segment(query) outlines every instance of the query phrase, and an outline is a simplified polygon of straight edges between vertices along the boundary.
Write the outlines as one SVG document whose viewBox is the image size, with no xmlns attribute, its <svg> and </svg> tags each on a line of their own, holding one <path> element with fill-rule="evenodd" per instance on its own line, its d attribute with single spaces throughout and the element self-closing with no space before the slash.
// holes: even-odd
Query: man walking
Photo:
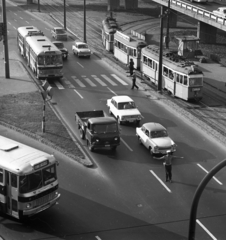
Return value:
<svg viewBox="0 0 226 240">
<path fill-rule="evenodd" d="M 135 86 L 138 90 L 139 88 L 136 84 L 136 72 L 134 72 L 132 76 L 132 85 L 131 89 L 134 89 Z"/>
<path fill-rule="evenodd" d="M 129 65 L 129 69 L 130 75 L 131 77 L 133 75 L 134 65 L 133 59 L 130 59 Z"/>
<path fill-rule="evenodd" d="M 181 159 L 184 157 L 173 156 L 173 152 L 172 152 L 169 150 L 166 152 L 167 154 L 159 158 L 153 157 L 155 159 L 159 159 L 157 160 L 164 159 L 165 161 L 163 163 L 164 167 L 165 166 L 166 182 L 172 182 L 172 162 L 173 158 L 181 158 Z"/>
</svg>

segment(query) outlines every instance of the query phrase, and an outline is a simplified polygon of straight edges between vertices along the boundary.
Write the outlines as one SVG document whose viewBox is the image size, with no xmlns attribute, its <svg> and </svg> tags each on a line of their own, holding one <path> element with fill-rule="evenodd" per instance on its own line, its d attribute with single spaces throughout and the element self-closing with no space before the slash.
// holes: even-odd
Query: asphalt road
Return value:
<svg viewBox="0 0 226 240">
<path fill-rule="evenodd" d="M 93 169 L 87 169 L 63 156 L 59 156 L 61 164 L 59 170 L 60 191 L 62 195 L 60 204 L 53 208 L 39 214 L 26 223 L 22 224 L 8 217 L 1 217 L 1 234 L 9 239 L 125 239 L 147 239 L 176 240 L 187 239 L 188 233 L 188 224 L 191 204 L 194 193 L 198 185 L 208 171 L 224 158 L 226 153 L 224 147 L 219 144 L 175 111 L 167 109 L 159 100 L 153 97 L 148 98 L 146 92 L 142 87 L 139 91 L 131 90 L 131 80 L 127 78 L 125 72 L 119 72 L 111 68 L 94 55 L 89 59 L 76 58 L 71 51 L 68 60 L 64 67 L 65 76 L 61 83 L 62 89 L 54 83 L 54 108 L 61 114 L 71 131 L 81 144 L 81 146 L 90 157 L 95 165 Z M 129 95 L 134 99 L 143 116 L 142 122 L 156 121 L 167 127 L 169 134 L 178 146 L 176 155 L 185 157 L 173 162 L 173 184 L 164 184 L 164 169 L 161 161 L 153 160 L 144 147 L 139 145 L 135 134 L 135 126 L 121 126 L 122 143 L 115 153 L 107 151 L 88 152 L 84 142 L 79 139 L 74 117 L 76 111 L 95 109 L 103 109 L 107 114 L 106 100 L 112 96 L 122 94 Z M 209 240 L 213 238 L 211 234 L 217 239 L 224 239 L 225 233 L 225 186 L 226 182 L 225 171 L 223 170 L 215 176 L 218 181 L 213 179 L 208 185 L 201 199 L 198 213 L 197 234 L 197 239 Z M 14 8 L 14 11 L 8 11 L 9 45 L 11 51 L 16 49 L 16 30 L 19 26 L 28 25 L 35 25 L 50 38 L 50 26 Z M 81 81 L 86 87 L 79 86 L 72 76 Z M 108 77 L 116 86 L 104 80 L 103 75 Z M 65 45 L 70 51 L 72 41 L 68 41 Z M 87 84 L 85 78 L 89 78 L 93 85 Z M 97 81 L 93 75 L 102 80 L 104 85 Z M 40 150 L 45 146 L 39 145 Z"/>
</svg>

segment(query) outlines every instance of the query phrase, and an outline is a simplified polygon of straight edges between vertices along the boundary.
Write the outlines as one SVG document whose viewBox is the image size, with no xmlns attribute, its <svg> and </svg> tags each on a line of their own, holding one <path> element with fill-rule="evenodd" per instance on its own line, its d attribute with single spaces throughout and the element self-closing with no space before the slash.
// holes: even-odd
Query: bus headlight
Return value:
<svg viewBox="0 0 226 240">
<path fill-rule="evenodd" d="M 26 205 L 26 209 L 27 207 L 28 209 L 32 207 L 31 203 L 29 203 Z"/>
</svg>

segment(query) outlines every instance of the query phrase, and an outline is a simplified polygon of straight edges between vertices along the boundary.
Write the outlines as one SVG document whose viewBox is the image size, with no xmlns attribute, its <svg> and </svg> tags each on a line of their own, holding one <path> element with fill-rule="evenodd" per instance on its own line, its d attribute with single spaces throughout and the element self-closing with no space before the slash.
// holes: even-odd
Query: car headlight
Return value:
<svg viewBox="0 0 226 240">
<path fill-rule="evenodd" d="M 120 139 L 117 137 L 115 137 L 114 140 L 117 141 Z"/>
<path fill-rule="evenodd" d="M 159 150 L 158 146 L 155 146 L 154 149 L 155 152 Z"/>
<path fill-rule="evenodd" d="M 96 139 L 95 142 L 99 142 L 99 139 Z"/>
<path fill-rule="evenodd" d="M 172 150 L 176 150 L 176 144 L 172 144 L 171 148 Z"/>
</svg>

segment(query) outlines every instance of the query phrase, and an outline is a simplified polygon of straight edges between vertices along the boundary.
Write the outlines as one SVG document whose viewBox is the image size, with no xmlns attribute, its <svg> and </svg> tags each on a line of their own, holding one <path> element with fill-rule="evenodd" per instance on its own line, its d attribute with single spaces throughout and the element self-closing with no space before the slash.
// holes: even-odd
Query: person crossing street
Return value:
<svg viewBox="0 0 226 240">
<path fill-rule="evenodd" d="M 136 84 L 136 72 L 134 72 L 132 76 L 132 85 L 131 89 L 134 89 L 135 86 L 138 90 L 139 88 Z"/>
</svg>

